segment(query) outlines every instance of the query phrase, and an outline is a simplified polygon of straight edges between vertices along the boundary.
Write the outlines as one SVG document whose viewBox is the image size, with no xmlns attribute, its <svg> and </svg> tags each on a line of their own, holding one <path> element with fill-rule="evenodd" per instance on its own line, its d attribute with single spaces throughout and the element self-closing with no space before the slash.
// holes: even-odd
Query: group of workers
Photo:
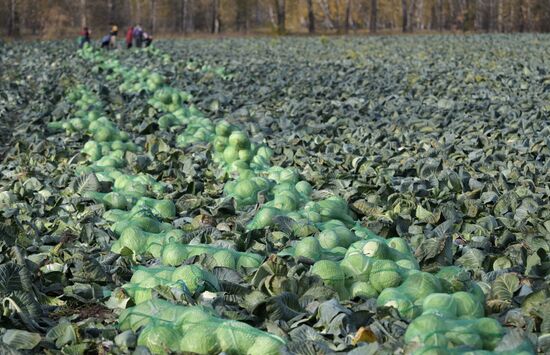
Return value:
<svg viewBox="0 0 550 355">
<path fill-rule="evenodd" d="M 136 47 L 140 48 L 144 46 L 147 47 L 152 43 L 153 37 L 142 29 L 141 25 L 135 25 L 128 28 L 125 39 L 126 41 L 126 48 Z M 101 39 L 101 48 L 105 48 L 112 49 L 116 48 L 116 39 L 118 35 L 118 26 L 115 24 L 111 24 L 111 31 Z M 80 44 L 79 43 L 81 49 L 85 43 L 91 44 L 91 32 L 88 27 L 84 27 L 81 33 Z"/>
</svg>

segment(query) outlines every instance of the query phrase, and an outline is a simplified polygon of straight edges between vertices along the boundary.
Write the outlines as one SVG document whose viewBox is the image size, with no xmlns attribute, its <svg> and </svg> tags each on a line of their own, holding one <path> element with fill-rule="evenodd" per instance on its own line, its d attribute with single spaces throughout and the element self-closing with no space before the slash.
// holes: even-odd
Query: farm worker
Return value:
<svg viewBox="0 0 550 355">
<path fill-rule="evenodd" d="M 110 38 L 110 47 L 114 49 L 116 45 L 116 38 L 118 34 L 118 27 L 116 24 L 112 23 L 111 25 Z"/>
<path fill-rule="evenodd" d="M 143 32 L 142 28 L 138 25 L 137 24 L 134 28 L 133 33 L 133 37 L 135 41 L 135 45 L 137 48 L 141 48 L 142 44 L 143 36 Z"/>
<path fill-rule="evenodd" d="M 126 34 L 126 44 L 128 49 L 132 47 L 133 37 L 133 30 L 134 30 L 133 26 L 130 26 L 127 31 Z"/>
<path fill-rule="evenodd" d="M 143 40 L 145 44 L 145 47 L 149 47 L 151 44 L 153 40 L 153 37 L 148 34 L 149 33 L 144 32 L 143 35 Z"/>
<path fill-rule="evenodd" d="M 112 35 L 108 34 L 104 36 L 101 41 L 101 48 L 108 48 L 111 42 L 111 36 Z"/>
<path fill-rule="evenodd" d="M 81 48 L 84 47 L 85 43 L 91 44 L 90 43 L 90 33 L 91 33 L 88 28 L 89 27 L 84 27 L 80 34 L 81 36 L 80 43 L 79 47 Z"/>
</svg>

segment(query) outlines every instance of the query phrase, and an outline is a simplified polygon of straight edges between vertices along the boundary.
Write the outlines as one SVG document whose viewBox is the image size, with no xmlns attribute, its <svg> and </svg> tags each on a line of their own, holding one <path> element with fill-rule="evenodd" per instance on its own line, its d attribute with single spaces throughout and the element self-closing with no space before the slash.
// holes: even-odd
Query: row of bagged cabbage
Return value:
<svg viewBox="0 0 550 355">
<path fill-rule="evenodd" d="M 155 198 L 166 190 L 166 186 L 147 174 L 132 175 L 124 171 L 124 156 L 126 151 L 137 151 L 141 149 L 129 141 L 128 135 L 122 132 L 108 119 L 98 98 L 80 86 L 69 94 L 67 99 L 75 105 L 74 118 L 64 122 L 55 122 L 49 125 L 49 129 L 67 128 L 66 122 L 73 124 L 76 118 L 91 123 L 82 127 L 80 131 L 94 138 L 86 143 L 82 151 L 90 163 L 77 169 L 78 173 L 94 173 L 100 181 L 112 182 L 112 191 L 108 193 L 89 191 L 84 193 L 84 197 L 88 197 L 104 204 L 107 210 L 103 217 L 111 223 L 111 228 L 116 235 L 123 238 L 141 241 L 144 237 L 141 233 L 148 233 L 152 243 L 154 238 L 160 254 L 162 248 L 171 249 L 171 246 L 183 246 L 203 251 L 217 249 L 221 265 L 228 265 L 229 260 L 236 264 L 258 266 L 262 260 L 260 256 L 201 245 L 186 246 L 179 242 L 184 232 L 175 229 L 171 224 L 163 221 L 176 217 L 175 204 L 169 200 Z M 169 351 L 192 352 L 204 354 L 222 351 L 229 353 L 276 354 L 283 343 L 282 339 L 241 322 L 224 320 L 211 309 L 198 306 L 183 306 L 153 298 L 152 289 L 159 285 L 170 284 L 193 293 L 200 287 L 205 287 L 205 279 L 210 281 L 212 290 L 218 290 L 217 280 L 210 272 L 196 265 L 184 265 L 179 267 L 167 266 L 144 268 L 137 267 L 130 283 L 122 287 L 137 305 L 123 311 L 119 319 L 120 330 L 140 331 L 137 344 L 145 346 L 155 353 L 165 353 Z M 108 139 L 97 132 L 109 130 Z M 120 239 L 112 247 L 113 251 L 119 251 L 118 246 Z M 98 157 L 95 153 L 98 149 L 106 156 Z M 142 315 L 144 307 L 150 308 Z M 193 315 L 186 318 L 184 314 Z M 196 326 L 199 321 L 202 327 Z M 100 125 L 92 124 L 99 121 Z"/>
<path fill-rule="evenodd" d="M 402 238 L 383 239 L 356 223 L 345 201 L 335 196 L 319 201 L 311 201 L 312 187 L 305 181 L 300 181 L 297 172 L 292 168 L 270 167 L 269 162 L 272 152 L 267 146 L 253 144 L 246 134 L 224 121 L 214 124 L 195 109 L 184 104 L 189 95 L 167 86 L 164 79 L 157 74 L 124 69 L 117 60 L 103 61 L 91 56 L 97 65 L 110 73 L 110 80 L 123 80 L 119 88 L 123 92 L 130 85 L 134 91 L 139 88 L 153 94 L 148 103 L 164 114 L 159 121 L 159 126 L 166 129 L 172 126 L 185 125 L 185 130 L 176 140 L 181 145 L 202 141 L 211 142 L 215 151 L 214 160 L 237 178 L 226 183 L 225 194 L 236 199 L 237 205 L 242 207 L 256 203 L 259 192 L 268 196 L 268 202 L 263 205 L 249 225 L 249 230 L 272 226 L 277 216 L 287 216 L 295 221 L 295 235 L 301 238 L 291 247 L 284 250 L 279 254 L 306 257 L 316 262 L 310 270 L 336 290 L 342 300 L 359 296 L 369 298 L 376 297 L 378 306 L 393 306 L 405 320 L 413 320 L 404 339 L 421 345 L 417 353 L 445 352 L 452 348 L 459 352 L 461 348 L 466 352 L 471 350 L 492 351 L 505 332 L 497 320 L 484 317 L 484 295 L 480 288 L 458 267 L 443 268 L 435 275 L 421 271 L 408 243 Z M 179 243 L 174 240 L 168 242 L 169 247 L 164 251 L 159 240 L 165 240 L 160 229 L 132 232 L 132 237 L 121 234 L 117 248 L 127 248 L 139 253 L 148 252 L 162 261 L 166 265 L 179 265 L 189 257 L 203 253 L 217 255 L 216 260 L 222 260 L 222 251 Z M 239 256 L 233 256 L 217 265 L 237 268 L 245 265 Z M 429 323 L 442 325 L 436 328 L 426 327 Z M 135 281 L 133 287 L 141 287 L 142 283 Z M 172 282 L 158 277 L 159 282 Z M 155 282 L 146 277 L 146 284 Z M 140 234 L 143 238 L 135 238 L 134 234 Z M 246 266 L 255 266 L 253 261 Z M 90 58 L 85 52 L 83 57 Z"/>
</svg>

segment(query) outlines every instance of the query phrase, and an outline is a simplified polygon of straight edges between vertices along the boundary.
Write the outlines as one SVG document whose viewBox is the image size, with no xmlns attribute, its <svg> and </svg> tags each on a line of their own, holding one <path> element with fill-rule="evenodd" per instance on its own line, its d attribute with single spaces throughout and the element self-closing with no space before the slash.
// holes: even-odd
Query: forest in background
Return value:
<svg viewBox="0 0 550 355">
<path fill-rule="evenodd" d="M 110 22 L 116 23 L 123 31 L 129 25 L 140 24 L 154 35 L 187 35 L 197 33 L 246 33 L 277 34 L 310 33 L 395 32 L 456 31 L 473 32 L 550 32 L 550 0 L 544 0 L 119 0 L 0 0 L 0 33 L 11 37 L 38 36 L 45 38 L 59 38 L 75 36 L 82 26 L 91 27 L 94 38 L 108 32 Z"/>
</svg>

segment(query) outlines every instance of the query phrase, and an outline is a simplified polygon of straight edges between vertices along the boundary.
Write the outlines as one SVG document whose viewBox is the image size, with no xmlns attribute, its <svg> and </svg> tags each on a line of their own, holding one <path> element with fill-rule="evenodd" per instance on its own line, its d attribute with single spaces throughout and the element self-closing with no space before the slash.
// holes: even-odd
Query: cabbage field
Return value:
<svg viewBox="0 0 550 355">
<path fill-rule="evenodd" d="M 90 46 L 78 51 L 73 41 L 0 43 L 0 341 L 0 353 L 97 354 L 395 354 L 532 354 L 550 352 L 550 35 L 513 35 L 244 38 L 160 41 L 148 49 L 104 51 Z"/>
</svg>

